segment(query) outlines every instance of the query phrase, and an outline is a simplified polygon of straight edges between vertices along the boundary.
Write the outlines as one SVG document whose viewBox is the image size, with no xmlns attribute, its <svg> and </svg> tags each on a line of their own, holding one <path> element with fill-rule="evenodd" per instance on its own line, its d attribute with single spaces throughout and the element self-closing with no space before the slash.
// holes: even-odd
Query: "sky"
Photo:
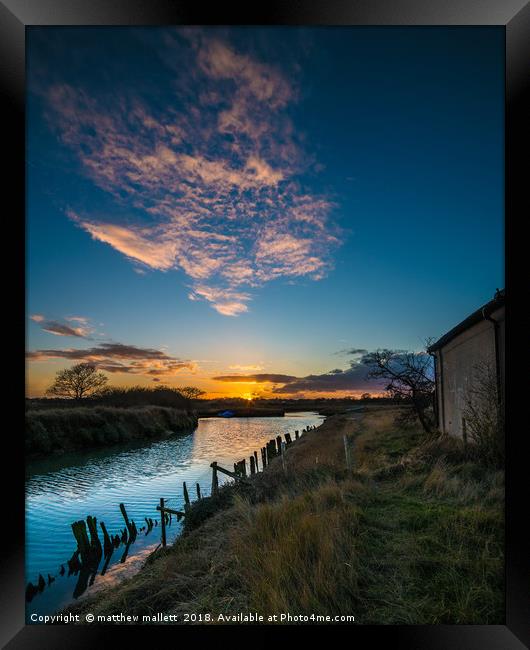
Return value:
<svg viewBox="0 0 530 650">
<path fill-rule="evenodd" d="M 85 361 L 96 364 L 113 385 L 197 385 L 210 397 L 338 397 L 378 391 L 363 365 L 364 354 L 378 348 L 420 351 L 428 338 L 437 338 L 487 301 L 504 285 L 503 236 L 504 202 L 504 31 L 500 28 L 231 27 L 67 28 L 28 28 L 27 47 L 27 395 L 42 396 L 58 370 Z"/>
</svg>

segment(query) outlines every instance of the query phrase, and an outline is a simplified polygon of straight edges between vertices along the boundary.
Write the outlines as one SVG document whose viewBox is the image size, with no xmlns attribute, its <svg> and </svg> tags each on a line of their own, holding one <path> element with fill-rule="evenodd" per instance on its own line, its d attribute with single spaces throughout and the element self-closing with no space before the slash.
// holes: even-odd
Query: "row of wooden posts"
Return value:
<svg viewBox="0 0 530 650">
<path fill-rule="evenodd" d="M 249 457 L 249 473 L 247 473 L 247 461 L 243 459 L 235 463 L 233 471 L 224 468 L 215 461 L 211 463 L 212 473 L 211 496 L 217 496 L 219 489 L 218 473 L 222 473 L 237 481 L 248 482 L 248 476 L 259 472 L 258 454 L 255 450 Z M 285 460 L 284 455 L 286 447 L 293 443 L 291 434 L 285 433 L 285 442 L 280 435 L 272 439 L 260 450 L 262 472 L 274 458 L 281 457 L 285 470 Z M 191 505 L 188 491 L 185 481 L 183 485 L 184 503 L 184 511 L 168 508 L 165 504 L 165 499 L 161 497 L 157 510 L 161 512 L 161 530 L 162 546 L 166 547 L 166 515 L 176 515 L 179 520 L 187 514 Z M 301 431 L 295 430 L 295 440 L 299 439 L 300 435 L 316 428 L 315 426 L 308 426 Z M 202 498 L 199 484 L 196 484 L 198 500 Z"/>
<path fill-rule="evenodd" d="M 67 563 L 70 575 L 80 572 L 83 576 L 82 585 L 76 588 L 77 596 L 85 590 L 88 576 L 92 575 L 92 582 L 101 559 L 105 557 L 105 564 L 102 570 L 102 576 L 105 572 L 114 549 L 123 544 L 127 545 L 121 561 L 125 561 L 130 546 L 135 540 L 139 532 L 135 522 L 129 519 L 124 503 L 118 504 L 126 526 L 119 534 L 110 535 L 103 521 L 99 522 L 103 538 L 103 545 L 99 538 L 96 517 L 88 516 L 86 520 L 80 520 L 72 523 L 71 527 L 77 543 L 77 549 Z M 237 481 L 248 482 L 248 477 L 261 471 L 256 450 L 249 458 L 249 472 L 247 472 L 246 458 L 234 463 L 234 470 L 231 471 L 221 466 L 216 462 L 211 462 L 212 474 L 211 496 L 217 496 L 219 489 L 218 472 L 222 473 Z M 178 510 L 168 507 L 164 498 L 160 498 L 160 503 L 156 508 L 160 513 L 161 535 L 161 544 L 165 547 L 167 543 L 167 534 L 166 527 L 171 524 L 173 515 L 179 520 L 188 514 L 191 504 L 187 484 L 183 482 L 184 510 Z M 268 441 L 260 450 L 261 470 L 263 472 L 274 458 L 281 457 L 285 470 L 285 449 L 294 442 L 290 434 L 286 432 L 284 441 L 280 435 Z M 26 599 L 31 600 L 35 594 L 42 591 L 46 585 L 44 577 L 40 573 L 37 584 L 28 583 L 26 591 Z M 146 526 L 142 526 L 139 530 L 148 533 L 158 524 L 158 520 L 145 517 Z M 300 432 L 296 430 L 294 434 L 296 441 L 304 433 L 317 428 L 309 425 Z M 202 498 L 200 485 L 196 482 L 196 490 L 198 501 Z M 348 467 L 350 466 L 349 451 L 345 438 L 345 447 Z M 48 586 L 54 581 L 55 577 L 48 574 Z M 65 567 L 61 565 L 59 575 L 65 575 Z"/>
<path fill-rule="evenodd" d="M 120 503 L 119 507 L 123 517 L 125 525 L 120 534 L 110 535 L 103 521 L 99 522 L 103 540 L 103 545 L 98 534 L 97 519 L 89 515 L 85 520 L 74 521 L 71 525 L 73 534 L 77 543 L 77 547 L 72 556 L 66 563 L 68 567 L 68 575 L 79 575 L 79 580 L 74 591 L 74 597 L 81 595 L 87 587 L 89 578 L 92 584 L 102 557 L 106 560 L 100 574 L 104 576 L 114 550 L 122 544 L 127 545 L 120 561 L 125 562 L 130 546 L 135 540 L 139 532 L 146 531 L 146 536 L 154 527 L 158 526 L 158 521 L 151 518 L 145 518 L 146 525 L 138 529 L 135 522 L 129 519 L 124 503 Z M 29 602 L 37 593 L 42 592 L 46 585 L 51 585 L 57 576 L 48 575 L 47 580 L 39 573 L 37 584 L 29 582 L 26 589 L 26 598 Z M 63 563 L 58 572 L 59 577 L 65 575 L 66 571 Z"/>
</svg>

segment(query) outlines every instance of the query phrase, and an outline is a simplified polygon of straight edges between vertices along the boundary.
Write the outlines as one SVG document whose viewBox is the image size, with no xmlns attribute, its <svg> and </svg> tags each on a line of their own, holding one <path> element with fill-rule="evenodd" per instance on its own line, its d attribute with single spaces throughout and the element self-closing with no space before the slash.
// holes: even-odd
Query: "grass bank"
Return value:
<svg viewBox="0 0 530 650">
<path fill-rule="evenodd" d="M 459 441 L 444 438 L 427 440 L 418 429 L 401 430 L 394 423 L 396 409 L 367 411 L 362 417 L 350 415 L 331 416 L 320 428 L 306 434 L 286 450 L 286 473 L 277 458 L 266 471 L 255 476 L 251 486 L 227 486 L 216 500 L 206 498 L 194 505 L 183 535 L 170 547 L 157 553 L 135 577 L 72 608 L 77 613 L 89 612 L 103 616 L 119 612 L 141 616 L 160 611 L 181 616 L 188 613 L 208 615 L 217 623 L 219 614 L 232 615 L 253 610 L 261 614 L 352 615 L 359 624 L 436 624 L 441 623 L 500 624 L 504 621 L 503 471 L 481 465 Z M 344 433 L 353 439 L 354 468 L 346 470 L 343 439 Z"/>
<path fill-rule="evenodd" d="M 45 454 L 105 446 L 134 440 L 159 438 L 174 433 L 190 430 L 197 425 L 197 418 L 183 411 L 168 407 L 152 406 L 144 406 L 136 408 L 100 407 L 92 406 L 38 410 L 29 410 L 26 414 L 26 454 Z"/>
</svg>

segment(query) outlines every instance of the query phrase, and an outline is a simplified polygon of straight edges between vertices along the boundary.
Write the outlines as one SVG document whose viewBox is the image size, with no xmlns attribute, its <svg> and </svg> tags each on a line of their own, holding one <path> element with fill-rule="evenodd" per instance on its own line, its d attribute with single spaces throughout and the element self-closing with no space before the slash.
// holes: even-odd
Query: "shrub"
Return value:
<svg viewBox="0 0 530 650">
<path fill-rule="evenodd" d="M 491 363 L 487 362 L 476 366 L 473 380 L 465 398 L 464 416 L 465 434 L 468 440 L 474 444 L 479 459 L 488 464 L 502 466 L 504 462 L 504 411 L 502 401 L 498 391 L 496 373 Z"/>
</svg>

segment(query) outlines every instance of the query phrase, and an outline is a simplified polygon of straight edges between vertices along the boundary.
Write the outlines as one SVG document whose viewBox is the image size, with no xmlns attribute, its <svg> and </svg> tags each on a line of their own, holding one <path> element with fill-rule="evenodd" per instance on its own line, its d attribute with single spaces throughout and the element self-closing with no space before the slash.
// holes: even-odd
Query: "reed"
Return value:
<svg viewBox="0 0 530 650">
<path fill-rule="evenodd" d="M 26 454 L 44 454 L 104 446 L 137 440 L 158 438 L 173 434 L 192 430 L 198 423 L 196 416 L 183 411 L 167 407 L 148 406 L 136 408 L 99 407 L 81 407 L 54 409 L 31 410 L 26 413 Z"/>
</svg>

